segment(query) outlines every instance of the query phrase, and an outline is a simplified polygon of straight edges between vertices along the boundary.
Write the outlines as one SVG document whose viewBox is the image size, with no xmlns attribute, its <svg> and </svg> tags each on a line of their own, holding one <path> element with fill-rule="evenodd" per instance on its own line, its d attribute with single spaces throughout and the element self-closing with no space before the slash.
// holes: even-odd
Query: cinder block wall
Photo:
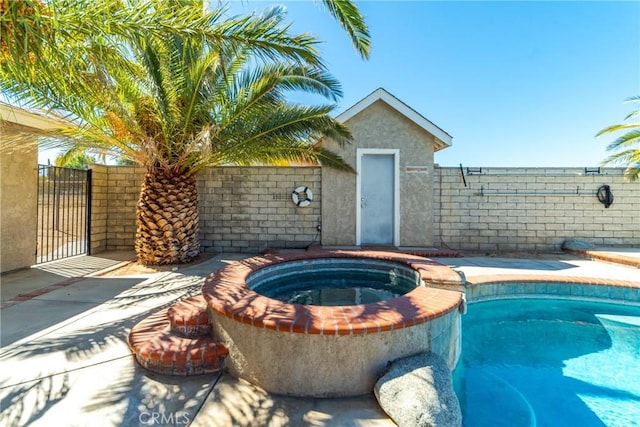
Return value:
<svg viewBox="0 0 640 427">
<path fill-rule="evenodd" d="M 585 168 L 482 168 L 482 174 L 467 174 L 464 167 L 467 188 L 463 184 L 460 168 L 437 168 L 434 175 L 434 229 L 436 246 L 445 244 L 454 249 L 481 251 L 549 251 L 558 250 L 565 239 L 578 238 L 602 245 L 640 245 L 640 183 L 626 181 L 622 169 L 603 169 L 600 175 L 585 174 Z M 606 209 L 596 198 L 597 189 L 605 184 L 609 185 L 614 195 L 614 204 Z"/>
<path fill-rule="evenodd" d="M 197 174 L 200 216 L 200 238 L 203 251 L 261 252 L 268 248 L 299 248 L 307 246 L 320 237 L 317 228 L 320 212 L 320 198 L 321 175 L 319 167 L 211 167 Z M 144 174 L 144 168 L 132 166 L 96 166 L 93 173 L 94 181 L 93 223 L 92 246 L 96 250 L 133 250 L 136 229 L 135 210 Z M 291 194 L 295 188 L 302 185 L 310 187 L 315 198 L 309 207 L 298 207 L 292 203 Z"/>
<path fill-rule="evenodd" d="M 109 184 L 108 180 L 109 170 L 108 166 L 94 164 L 91 165 L 92 177 L 91 211 L 90 248 L 90 253 L 99 253 L 107 248 L 107 227 L 109 200 Z"/>
<path fill-rule="evenodd" d="M 107 249 L 114 250 L 129 250 L 133 249 L 136 230 L 135 211 L 145 171 L 143 167 L 127 166 L 119 166 L 115 167 L 109 167 L 109 174 L 108 178 L 109 186 L 109 212 L 107 222 Z"/>
<path fill-rule="evenodd" d="M 261 252 L 268 248 L 303 248 L 320 238 L 317 228 L 321 212 L 321 171 L 319 167 L 220 167 L 207 169 L 197 175 L 200 200 L 200 222 L 201 244 L 205 251 Z M 315 198 L 308 207 L 298 207 L 291 200 L 292 191 L 299 186 L 306 186 L 310 188 Z"/>
<path fill-rule="evenodd" d="M 466 175 L 467 187 L 463 184 L 459 168 L 436 168 L 434 172 L 434 244 L 460 250 L 489 251 L 534 251 L 545 252 L 557 250 L 565 239 L 578 238 L 604 245 L 640 245 L 640 183 L 629 182 L 623 177 L 622 169 L 604 169 L 602 175 L 584 175 L 584 169 L 576 168 L 497 168 L 483 169 L 483 174 Z M 219 167 L 206 169 L 197 175 L 197 182 L 200 200 L 200 233 L 202 248 L 206 251 L 261 252 L 268 248 L 302 248 L 318 240 L 317 227 L 321 212 L 321 169 L 317 167 Z M 95 166 L 93 174 L 92 250 L 132 250 L 135 236 L 135 209 L 144 173 L 144 168 L 124 166 Z M 296 207 L 291 201 L 291 190 L 304 184 L 313 191 L 314 201 L 308 208 Z M 615 198 L 612 206 L 606 210 L 594 194 L 602 184 L 610 185 Z"/>
</svg>

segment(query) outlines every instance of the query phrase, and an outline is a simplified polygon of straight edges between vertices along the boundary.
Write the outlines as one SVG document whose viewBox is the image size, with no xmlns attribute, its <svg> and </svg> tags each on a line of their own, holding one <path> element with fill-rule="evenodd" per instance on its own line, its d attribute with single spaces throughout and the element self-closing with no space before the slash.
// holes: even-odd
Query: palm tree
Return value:
<svg viewBox="0 0 640 427">
<path fill-rule="evenodd" d="M 194 24 L 189 31 L 176 30 L 180 25 L 169 31 L 135 31 L 124 23 L 120 30 L 98 31 L 78 37 L 60 37 L 55 49 L 45 43 L 38 45 L 40 58 L 33 62 L 6 59 L 0 62 L 0 82 L 7 93 L 34 106 L 65 111 L 75 118 L 79 128 L 69 130 L 68 137 L 77 148 L 90 148 L 134 161 L 147 168 L 136 211 L 137 229 L 135 248 L 140 262 L 147 264 L 169 264 L 189 261 L 199 253 L 198 226 L 198 199 L 194 175 L 208 165 L 298 162 L 320 162 L 324 165 L 350 169 L 340 158 L 314 142 L 318 138 L 327 136 L 341 143 L 350 141 L 349 130 L 329 116 L 334 105 L 304 106 L 287 102 L 288 91 L 304 91 L 321 95 L 333 102 L 341 95 L 339 84 L 327 73 L 314 47 L 316 40 L 307 35 L 288 35 L 288 28 L 282 26 L 282 10 L 274 9 L 260 16 L 224 20 L 222 11 L 203 12 L 199 0 L 154 0 L 153 5 L 169 15 L 183 17 L 196 8 Z M 135 15 L 139 9 L 129 6 L 129 12 Z"/>
<path fill-rule="evenodd" d="M 629 180 L 634 181 L 640 178 L 640 122 L 636 120 L 640 117 L 640 107 L 626 116 L 625 123 L 610 126 L 600 131 L 596 136 L 625 130 L 628 131 L 608 145 L 607 150 L 615 153 L 606 158 L 603 162 L 604 165 L 622 165 L 626 166 L 625 174 Z M 627 102 L 634 103 L 640 105 L 640 96 L 635 96 L 628 99 Z M 632 119 L 637 121 L 627 122 Z"/>
</svg>

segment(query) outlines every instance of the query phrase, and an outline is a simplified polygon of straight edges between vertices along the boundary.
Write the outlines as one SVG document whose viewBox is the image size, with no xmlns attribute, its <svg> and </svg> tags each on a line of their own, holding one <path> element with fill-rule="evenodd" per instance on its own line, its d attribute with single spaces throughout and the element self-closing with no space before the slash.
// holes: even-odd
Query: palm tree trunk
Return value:
<svg viewBox="0 0 640 427">
<path fill-rule="evenodd" d="M 198 235 L 199 227 L 198 198 L 195 177 L 180 175 L 174 176 L 168 176 L 161 170 L 149 168 L 145 176 L 136 210 L 137 222 L 137 229 L 135 247 L 139 262 L 148 265 L 187 263 L 199 254 L 200 246 Z"/>
</svg>

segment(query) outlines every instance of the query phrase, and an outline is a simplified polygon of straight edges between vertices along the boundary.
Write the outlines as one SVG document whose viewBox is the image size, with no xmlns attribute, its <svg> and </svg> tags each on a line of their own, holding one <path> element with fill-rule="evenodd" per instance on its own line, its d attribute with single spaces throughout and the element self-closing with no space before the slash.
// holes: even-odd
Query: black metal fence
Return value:
<svg viewBox="0 0 640 427">
<path fill-rule="evenodd" d="M 37 237 L 36 264 L 82 254 L 88 254 L 90 246 L 91 188 L 91 170 L 84 170 L 43 165 L 38 165 L 38 172 Z"/>
</svg>

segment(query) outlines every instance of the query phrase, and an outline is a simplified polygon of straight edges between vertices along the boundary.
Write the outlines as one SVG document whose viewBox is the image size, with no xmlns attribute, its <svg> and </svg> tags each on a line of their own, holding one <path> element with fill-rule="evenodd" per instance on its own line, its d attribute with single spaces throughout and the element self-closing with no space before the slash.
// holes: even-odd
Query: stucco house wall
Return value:
<svg viewBox="0 0 640 427">
<path fill-rule="evenodd" d="M 38 131 L 50 131 L 70 124 L 55 117 L 48 117 L 5 104 L 0 102 L 0 177 L 0 273 L 31 266 L 35 263 L 37 215 L 37 147 Z M 21 139 L 19 144 L 10 148 L 9 144 L 17 138 Z"/>
<path fill-rule="evenodd" d="M 354 138 L 353 142 L 342 148 L 332 140 L 324 141 L 325 146 L 341 155 L 346 162 L 356 169 L 357 149 L 362 148 L 399 149 L 399 166 L 400 246 L 433 246 L 433 160 L 435 137 L 380 98 L 344 122 L 350 129 Z M 322 168 L 323 203 L 322 208 L 322 244 L 329 246 L 351 246 L 356 244 L 357 200 L 357 174 L 338 171 L 327 168 Z"/>
<path fill-rule="evenodd" d="M 37 179 L 37 147 L 28 147 L 23 149 L 6 152 L 0 152 L 0 273 L 26 267 L 34 264 L 36 243 Z M 30 134 L 31 130 L 27 127 L 5 122 L 0 131 L 1 138 L 7 138 L 16 134 Z"/>
</svg>

